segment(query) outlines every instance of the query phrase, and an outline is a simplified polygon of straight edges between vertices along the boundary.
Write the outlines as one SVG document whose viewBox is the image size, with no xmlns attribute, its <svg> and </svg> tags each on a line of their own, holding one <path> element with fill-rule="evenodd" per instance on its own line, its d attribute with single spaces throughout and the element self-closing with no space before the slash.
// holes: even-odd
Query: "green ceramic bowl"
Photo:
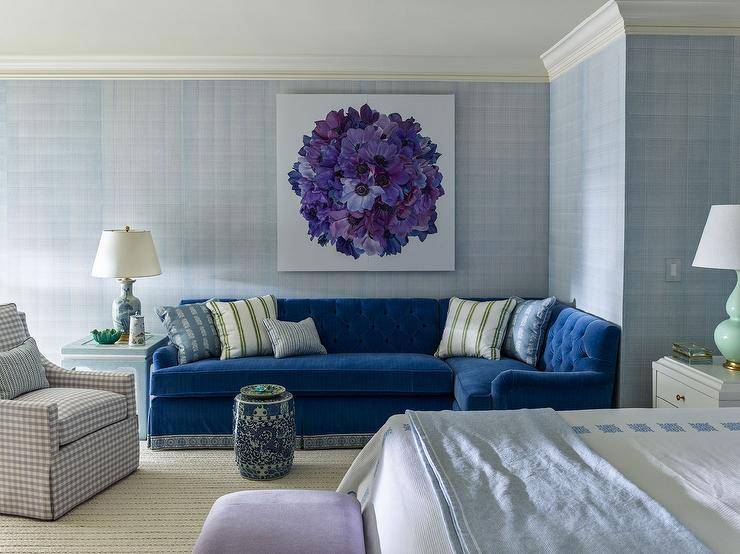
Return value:
<svg viewBox="0 0 740 554">
<path fill-rule="evenodd" d="M 91 331 L 92 338 L 98 343 L 105 345 L 110 345 L 116 343 L 120 338 L 123 332 L 113 329 L 107 329 L 99 330 L 95 329 Z"/>
<path fill-rule="evenodd" d="M 265 399 L 277 397 L 286 392 L 286 390 L 284 386 L 273 384 L 257 384 L 245 386 L 240 389 L 241 394 L 249 398 Z"/>
</svg>

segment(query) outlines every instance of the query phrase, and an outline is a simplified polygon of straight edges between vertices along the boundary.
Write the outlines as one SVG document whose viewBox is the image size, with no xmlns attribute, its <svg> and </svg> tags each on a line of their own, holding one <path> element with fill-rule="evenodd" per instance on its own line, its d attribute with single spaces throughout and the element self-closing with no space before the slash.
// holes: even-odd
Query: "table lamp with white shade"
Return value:
<svg viewBox="0 0 740 554">
<path fill-rule="evenodd" d="M 729 318 L 721 322 L 715 329 L 714 338 L 720 352 L 726 359 L 724 367 L 734 370 L 740 370 L 740 205 L 715 205 L 711 208 L 693 263 L 697 267 L 734 270 L 737 274 L 738 282 L 726 303 L 726 308 Z"/>
<path fill-rule="evenodd" d="M 112 312 L 114 327 L 123 333 L 120 342 L 128 340 L 130 316 L 141 312 L 141 301 L 133 295 L 132 290 L 136 278 L 160 275 L 161 269 L 150 231 L 134 230 L 127 226 L 121 230 L 103 230 L 92 270 L 92 276 L 103 278 L 116 278 L 121 285 L 121 295 L 113 301 Z"/>
</svg>

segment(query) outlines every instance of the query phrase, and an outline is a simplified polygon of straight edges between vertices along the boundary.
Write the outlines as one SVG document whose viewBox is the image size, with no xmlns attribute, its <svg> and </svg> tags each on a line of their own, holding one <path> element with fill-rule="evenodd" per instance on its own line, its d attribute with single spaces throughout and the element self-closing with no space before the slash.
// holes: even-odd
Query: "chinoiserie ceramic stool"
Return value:
<svg viewBox="0 0 740 554">
<path fill-rule="evenodd" d="M 269 480 L 283 477 L 290 471 L 293 461 L 296 436 L 295 411 L 293 397 L 284 387 L 277 385 L 249 385 L 241 389 L 241 393 L 234 400 L 234 445 L 236 461 L 242 476 L 254 480 Z"/>
</svg>

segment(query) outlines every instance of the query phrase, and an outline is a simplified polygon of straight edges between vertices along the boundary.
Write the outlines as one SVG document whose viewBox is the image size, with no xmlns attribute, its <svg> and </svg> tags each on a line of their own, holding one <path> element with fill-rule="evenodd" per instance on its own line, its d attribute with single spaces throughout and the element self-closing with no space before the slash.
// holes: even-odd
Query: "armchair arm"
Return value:
<svg viewBox="0 0 740 554">
<path fill-rule="evenodd" d="M 64 369 L 46 360 L 45 367 L 47 379 L 51 387 L 68 388 L 77 388 L 103 390 L 120 394 L 126 397 L 128 418 L 136 415 L 135 377 L 132 373 L 80 371 Z"/>
<path fill-rule="evenodd" d="M 170 344 L 159 348 L 153 353 L 153 369 L 158 369 L 176 366 L 179 364 L 178 357 L 178 350 L 174 345 Z"/>
<path fill-rule="evenodd" d="M 0 509 L 4 513 L 21 515 L 44 519 L 53 519 L 52 496 L 50 484 L 50 471 L 58 453 L 58 404 L 35 401 L 11 400 L 0 400 L 0 436 L 2 440 L 0 447 Z"/>
<path fill-rule="evenodd" d="M 519 370 L 507 370 L 498 375 L 491 384 L 492 402 L 494 409 L 511 409 L 551 407 L 556 410 L 568 410 L 606 408 L 610 407 L 613 385 L 613 375 L 596 371 L 554 372 Z"/>
<path fill-rule="evenodd" d="M 1 476 L 9 464 L 21 466 L 29 464 L 40 467 L 48 463 L 58 450 L 57 420 L 58 416 L 57 404 L 34 401 L 12 400 L 0 400 L 0 435 L 3 439 L 2 444 L 2 451 L 14 454 L 0 457 L 0 467 L 4 468 L 0 472 Z"/>
</svg>

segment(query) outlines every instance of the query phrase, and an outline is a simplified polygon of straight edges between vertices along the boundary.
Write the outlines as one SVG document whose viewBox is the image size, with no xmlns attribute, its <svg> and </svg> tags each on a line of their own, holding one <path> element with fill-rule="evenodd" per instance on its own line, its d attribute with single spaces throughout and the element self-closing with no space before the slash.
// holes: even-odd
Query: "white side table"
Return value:
<svg viewBox="0 0 740 554">
<path fill-rule="evenodd" d="M 724 359 L 720 357 L 715 357 L 712 364 L 702 364 L 690 365 L 666 356 L 652 363 L 653 389 L 653 407 L 701 408 L 706 407 L 740 407 L 740 373 L 727 369 L 722 366 Z"/>
<path fill-rule="evenodd" d="M 149 383 L 149 371 L 152 361 L 153 354 L 156 349 L 167 344 L 167 335 L 148 335 L 145 344 L 140 346 L 130 346 L 126 344 L 99 345 L 89 336 L 62 347 L 61 352 L 62 358 L 61 362 L 63 367 L 87 368 L 96 371 L 133 372 L 135 376 L 136 398 L 139 423 L 139 436 L 141 440 L 146 440 L 148 427 Z"/>
</svg>

